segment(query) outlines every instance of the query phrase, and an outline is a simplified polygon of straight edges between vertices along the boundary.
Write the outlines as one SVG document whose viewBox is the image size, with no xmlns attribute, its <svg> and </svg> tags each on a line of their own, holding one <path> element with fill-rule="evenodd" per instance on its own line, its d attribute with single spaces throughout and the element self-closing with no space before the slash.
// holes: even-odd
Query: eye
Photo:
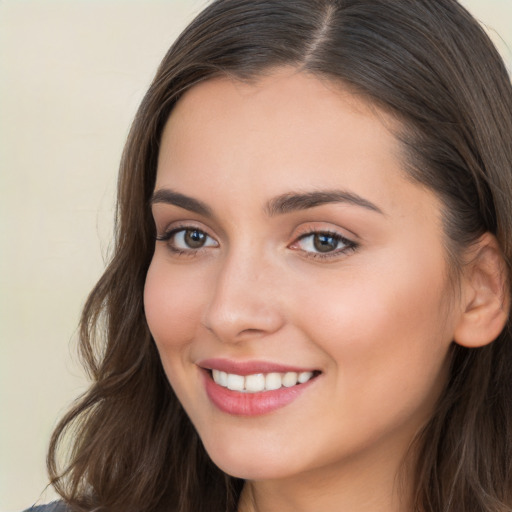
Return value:
<svg viewBox="0 0 512 512">
<path fill-rule="evenodd" d="M 169 248 L 173 251 L 179 253 L 192 252 L 197 251 L 206 247 L 217 247 L 218 243 L 204 231 L 194 227 L 180 227 L 169 231 L 160 236 L 156 236 L 158 241 L 164 241 L 168 242 Z"/>
<path fill-rule="evenodd" d="M 297 239 L 297 241 L 292 244 L 291 248 L 298 249 L 315 257 L 329 257 L 339 255 L 357 247 L 356 243 L 344 237 L 338 233 L 317 231 L 304 234 Z"/>
<path fill-rule="evenodd" d="M 197 229 L 183 229 L 174 233 L 173 241 L 175 246 L 180 249 L 197 249 L 201 248 L 205 246 L 210 246 L 215 245 L 214 241 L 205 233 Z"/>
</svg>

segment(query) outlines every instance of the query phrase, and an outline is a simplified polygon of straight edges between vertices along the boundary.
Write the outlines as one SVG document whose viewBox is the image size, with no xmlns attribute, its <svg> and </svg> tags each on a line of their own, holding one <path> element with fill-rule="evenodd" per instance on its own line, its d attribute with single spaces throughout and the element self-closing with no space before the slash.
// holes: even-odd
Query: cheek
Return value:
<svg viewBox="0 0 512 512">
<path fill-rule="evenodd" d="M 144 290 L 144 304 L 147 323 L 158 350 L 163 368 L 170 384 L 179 400 L 191 418 L 198 416 L 197 410 L 205 407 L 204 398 L 199 394 L 191 376 L 196 374 L 197 369 L 192 361 L 191 350 L 201 324 L 201 320 L 207 288 L 205 279 L 198 279 L 198 274 L 190 275 L 183 266 L 169 265 L 164 256 L 158 255 L 153 259 L 147 274 Z"/>
<path fill-rule="evenodd" d="M 165 263 L 155 257 L 148 270 L 144 291 L 144 305 L 147 322 L 165 366 L 167 357 L 174 353 L 184 349 L 193 338 L 200 321 L 202 305 L 200 301 L 202 293 L 197 287 L 197 279 L 189 280 L 185 272 L 171 271 Z"/>
<path fill-rule="evenodd" d="M 312 294 L 295 298 L 303 304 L 302 310 L 308 312 L 308 325 L 301 320 L 311 339 L 330 356 L 331 365 L 338 379 L 337 389 L 343 389 L 350 410 L 365 414 L 372 410 L 376 418 L 383 418 L 392 410 L 406 414 L 413 408 L 422 404 L 427 408 L 436 397 L 444 381 L 444 373 L 453 330 L 445 298 L 447 291 L 442 262 L 421 262 L 417 258 L 392 264 L 387 258 L 370 272 L 353 270 L 336 284 L 328 280 Z"/>
</svg>

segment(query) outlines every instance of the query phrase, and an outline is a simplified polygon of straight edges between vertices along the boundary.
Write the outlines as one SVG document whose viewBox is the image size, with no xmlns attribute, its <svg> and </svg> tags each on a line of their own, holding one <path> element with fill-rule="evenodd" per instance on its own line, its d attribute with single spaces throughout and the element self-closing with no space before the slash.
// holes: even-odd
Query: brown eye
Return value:
<svg viewBox="0 0 512 512">
<path fill-rule="evenodd" d="M 172 230 L 162 235 L 156 237 L 158 241 L 166 242 L 168 246 L 172 251 L 182 253 L 198 251 L 201 249 L 209 247 L 218 247 L 218 244 L 216 240 L 203 231 L 197 228 L 191 227 L 187 228 L 185 227 Z"/>
<path fill-rule="evenodd" d="M 308 256 L 315 258 L 325 258 L 336 257 L 355 249 L 357 245 L 356 243 L 335 232 L 314 231 L 302 236 L 292 244 L 291 248 L 295 249 L 299 249 Z"/>
<path fill-rule="evenodd" d="M 205 233 L 199 230 L 195 229 L 188 229 L 184 231 L 183 241 L 189 248 L 194 249 L 198 249 L 202 247 L 206 244 L 208 237 Z"/>
<path fill-rule="evenodd" d="M 324 253 L 330 252 L 336 250 L 340 244 L 340 240 L 332 235 L 321 233 L 317 233 L 312 235 L 313 239 L 313 245 L 315 249 L 319 252 Z"/>
</svg>

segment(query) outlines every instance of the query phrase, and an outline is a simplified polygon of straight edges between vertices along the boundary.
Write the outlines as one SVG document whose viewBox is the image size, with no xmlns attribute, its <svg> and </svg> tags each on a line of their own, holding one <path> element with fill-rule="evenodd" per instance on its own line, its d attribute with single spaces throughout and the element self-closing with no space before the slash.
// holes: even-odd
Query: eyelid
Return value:
<svg viewBox="0 0 512 512">
<path fill-rule="evenodd" d="M 303 222 L 293 231 L 292 238 L 296 240 L 303 236 L 318 233 L 326 233 L 337 236 L 354 243 L 360 243 L 361 237 L 353 231 L 345 227 L 340 226 L 331 222 L 313 221 L 308 222 Z"/>
<path fill-rule="evenodd" d="M 165 223 L 160 223 L 164 226 L 159 230 L 158 224 L 155 220 L 156 228 L 156 233 L 155 238 L 160 239 L 167 236 L 173 232 L 190 229 L 191 230 L 196 230 L 201 231 L 205 233 L 212 238 L 217 238 L 211 234 L 212 230 L 201 222 L 192 219 L 186 220 L 172 221 Z"/>
<path fill-rule="evenodd" d="M 360 244 L 357 240 L 358 237 L 354 234 L 346 236 L 340 228 L 333 228 L 332 225 L 327 226 L 316 223 L 312 225 L 308 224 L 300 227 L 294 235 L 293 240 L 288 246 L 292 250 L 300 251 L 305 257 L 315 259 L 338 259 L 350 252 L 358 249 Z M 299 246 L 299 242 L 315 235 L 326 235 L 333 238 L 338 241 L 344 246 L 331 251 L 323 252 L 309 251 L 304 249 Z"/>
<path fill-rule="evenodd" d="M 155 239 L 158 241 L 165 242 L 170 252 L 179 256 L 187 256 L 192 257 L 199 254 L 201 252 L 208 249 L 218 247 L 219 243 L 215 236 L 211 235 L 209 229 L 197 225 L 198 223 L 194 221 L 182 221 L 170 223 L 163 231 L 158 230 Z M 190 247 L 186 248 L 177 247 L 173 245 L 172 240 L 179 232 L 196 231 L 203 233 L 209 239 L 215 243 L 211 244 L 207 243 L 204 245 L 197 248 Z"/>
<path fill-rule="evenodd" d="M 195 231 L 200 232 L 204 234 L 218 245 L 218 243 L 214 237 L 204 230 L 200 228 L 189 226 L 180 227 L 172 228 L 167 230 L 163 233 L 159 235 L 156 235 L 156 240 L 161 241 L 165 241 L 169 240 L 178 233 L 186 231 Z"/>
</svg>

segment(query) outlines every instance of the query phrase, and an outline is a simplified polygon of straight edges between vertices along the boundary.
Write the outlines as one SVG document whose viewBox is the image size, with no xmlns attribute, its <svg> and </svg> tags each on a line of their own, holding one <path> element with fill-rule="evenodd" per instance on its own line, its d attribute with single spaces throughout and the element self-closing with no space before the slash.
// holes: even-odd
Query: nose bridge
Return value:
<svg viewBox="0 0 512 512">
<path fill-rule="evenodd" d="M 223 341 L 236 342 L 248 336 L 260 336 L 274 332 L 279 329 L 283 321 L 281 312 L 275 298 L 275 290 L 272 277 L 274 270 L 272 264 L 259 252 L 248 246 L 235 248 L 228 252 L 219 267 L 216 282 L 206 309 L 203 321 L 204 325 Z"/>
</svg>

